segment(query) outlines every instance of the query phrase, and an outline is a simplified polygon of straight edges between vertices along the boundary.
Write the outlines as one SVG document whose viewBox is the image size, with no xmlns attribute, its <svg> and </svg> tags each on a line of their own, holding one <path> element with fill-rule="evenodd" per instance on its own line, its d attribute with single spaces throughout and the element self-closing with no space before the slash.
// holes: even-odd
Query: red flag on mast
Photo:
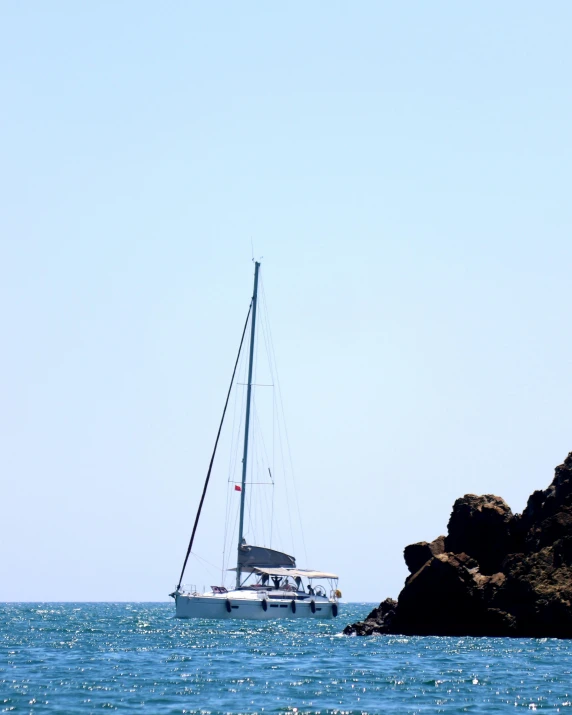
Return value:
<svg viewBox="0 0 572 715">
<path fill-rule="evenodd" d="M 243 490 L 242 489 L 241 486 L 240 486 L 236 484 L 235 483 L 234 489 L 239 492 Z"/>
</svg>

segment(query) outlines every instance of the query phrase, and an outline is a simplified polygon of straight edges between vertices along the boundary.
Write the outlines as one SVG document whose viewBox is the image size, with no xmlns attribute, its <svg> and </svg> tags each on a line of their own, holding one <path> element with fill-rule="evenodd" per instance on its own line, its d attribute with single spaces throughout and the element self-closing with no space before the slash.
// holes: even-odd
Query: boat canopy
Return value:
<svg viewBox="0 0 572 715">
<path fill-rule="evenodd" d="M 239 550 L 238 563 L 239 568 L 243 571 L 250 571 L 249 567 L 253 569 L 257 567 L 267 567 L 271 568 L 288 567 L 296 567 L 296 561 L 294 557 L 282 552 L 272 549 L 264 547 L 242 544 Z"/>
<path fill-rule="evenodd" d="M 287 568 L 267 568 L 255 567 L 253 570 L 258 573 L 271 576 L 298 577 L 310 579 L 326 578 L 329 579 L 338 579 L 338 575 L 332 573 L 313 570 L 309 569 Z"/>
</svg>

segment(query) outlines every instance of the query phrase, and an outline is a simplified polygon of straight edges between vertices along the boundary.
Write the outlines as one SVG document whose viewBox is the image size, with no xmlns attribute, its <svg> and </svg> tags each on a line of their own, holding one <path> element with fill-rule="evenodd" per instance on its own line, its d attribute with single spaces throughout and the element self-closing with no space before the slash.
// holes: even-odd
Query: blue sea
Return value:
<svg viewBox="0 0 572 715">
<path fill-rule="evenodd" d="M 367 614 L 373 604 L 344 605 L 341 617 L 331 621 L 252 622 L 246 621 L 187 621 L 174 619 L 172 603 L 0 604 L 0 712 L 33 713 L 97 713 L 101 711 L 204 714 L 227 713 L 337 713 L 494 713 L 517 709 L 572 713 L 572 643 L 557 640 L 389 637 L 358 638 L 341 636 L 342 626 Z"/>
</svg>

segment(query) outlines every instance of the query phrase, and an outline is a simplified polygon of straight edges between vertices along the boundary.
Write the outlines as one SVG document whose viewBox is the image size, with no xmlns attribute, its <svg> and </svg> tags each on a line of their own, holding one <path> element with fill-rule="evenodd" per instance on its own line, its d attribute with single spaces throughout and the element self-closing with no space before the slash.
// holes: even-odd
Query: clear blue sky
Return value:
<svg viewBox="0 0 572 715">
<path fill-rule="evenodd" d="M 0 297 L 3 341 L 0 356 L 2 518 L 0 600 L 162 600 L 177 581 L 252 286 L 251 239 L 263 265 L 310 565 L 340 572 L 342 589 L 349 600 L 377 600 L 398 593 L 406 573 L 401 553 L 405 544 L 443 534 L 454 499 L 467 492 L 500 494 L 521 511 L 531 490 L 548 485 L 554 468 L 572 447 L 571 227 L 571 4 L 563 2 L 449 3 L 315 2 L 309 3 L 3 2 L 0 11 L 0 73 L 2 97 L 0 152 Z M 222 508 L 217 499 L 228 461 L 220 460 L 197 547 L 205 558 L 218 564 Z M 187 581 L 211 583 L 195 560 Z"/>
</svg>

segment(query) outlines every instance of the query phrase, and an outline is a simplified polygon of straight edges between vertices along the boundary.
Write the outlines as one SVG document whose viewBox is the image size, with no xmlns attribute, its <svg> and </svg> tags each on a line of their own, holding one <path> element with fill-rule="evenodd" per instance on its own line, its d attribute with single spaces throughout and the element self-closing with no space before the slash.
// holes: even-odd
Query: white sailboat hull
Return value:
<svg viewBox="0 0 572 715">
<path fill-rule="evenodd" d="M 298 600 L 294 598 L 260 598 L 257 593 L 253 598 L 250 593 L 238 592 L 230 592 L 223 595 L 175 593 L 176 611 L 176 618 L 229 619 L 238 619 L 261 620 L 312 618 L 317 619 L 330 619 L 336 617 L 339 613 L 339 607 L 336 601 L 318 597 L 312 599 Z"/>
</svg>

